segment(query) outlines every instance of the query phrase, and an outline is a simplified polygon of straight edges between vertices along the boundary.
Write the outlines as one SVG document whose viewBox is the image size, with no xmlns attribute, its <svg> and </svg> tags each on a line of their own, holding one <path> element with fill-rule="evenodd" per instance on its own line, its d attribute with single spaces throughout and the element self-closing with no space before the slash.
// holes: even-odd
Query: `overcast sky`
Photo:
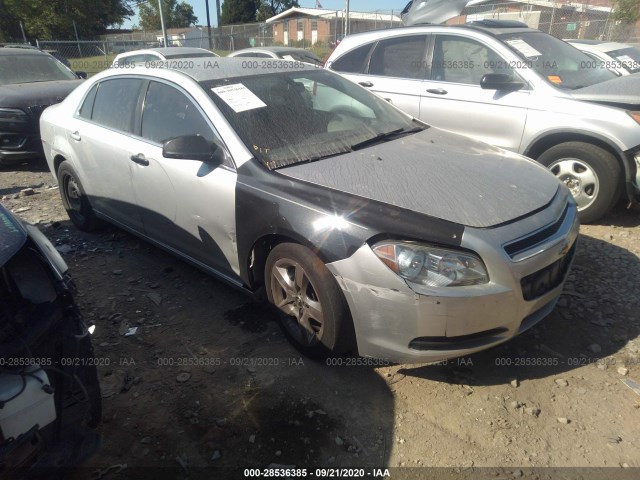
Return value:
<svg viewBox="0 0 640 480">
<path fill-rule="evenodd" d="M 397 14 L 405 7 L 409 0 L 350 0 L 350 10 L 366 12 L 372 12 L 377 10 L 387 12 L 393 11 Z M 194 12 L 198 19 L 198 24 L 202 25 L 206 25 L 206 4 L 205 0 L 184 0 L 193 6 Z M 320 3 L 324 9 L 337 10 L 341 10 L 345 8 L 345 0 L 320 0 Z M 212 26 L 218 25 L 215 12 L 215 0 L 208 0 L 209 4 Z M 304 8 L 315 8 L 315 0 L 299 0 L 300 6 Z M 135 24 L 139 23 L 137 16 L 124 23 L 123 28 L 129 28 Z M 158 0 L 149 0 L 156 2 Z M 221 4 L 225 2 L 221 1 Z"/>
</svg>

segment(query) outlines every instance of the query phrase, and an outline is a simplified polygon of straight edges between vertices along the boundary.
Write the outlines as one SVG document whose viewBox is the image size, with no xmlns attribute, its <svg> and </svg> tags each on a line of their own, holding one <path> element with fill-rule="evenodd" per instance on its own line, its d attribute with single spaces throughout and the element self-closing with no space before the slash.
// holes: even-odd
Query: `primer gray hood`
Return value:
<svg viewBox="0 0 640 480">
<path fill-rule="evenodd" d="M 570 95 L 575 99 L 600 103 L 626 108 L 640 105 L 640 74 L 635 74 L 631 75 L 613 78 L 607 81 L 577 90 L 571 92 Z"/>
<path fill-rule="evenodd" d="M 557 192 L 560 184 L 552 174 L 540 165 L 526 158 L 471 139 L 430 127 L 423 132 L 353 152 L 309 163 L 278 169 L 280 174 L 373 200 L 386 203 L 451 222 L 473 227 L 490 227 L 505 223 L 526 215 L 549 204 Z"/>
</svg>

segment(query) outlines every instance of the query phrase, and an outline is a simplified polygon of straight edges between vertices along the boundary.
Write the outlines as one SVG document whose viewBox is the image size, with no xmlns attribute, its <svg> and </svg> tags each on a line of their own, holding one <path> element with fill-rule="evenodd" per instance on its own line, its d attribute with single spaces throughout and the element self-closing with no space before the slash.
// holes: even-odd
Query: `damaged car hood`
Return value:
<svg viewBox="0 0 640 480">
<path fill-rule="evenodd" d="M 553 175 L 542 166 L 524 157 L 454 134 L 430 127 L 423 132 L 360 150 L 314 162 L 278 169 L 278 173 L 307 182 L 403 208 L 451 222 L 478 228 L 496 226 L 526 215 L 550 203 L 558 191 L 559 183 Z"/>
<path fill-rule="evenodd" d="M 577 100 L 587 101 L 625 108 L 637 107 L 640 106 L 640 74 L 631 75 L 618 77 L 593 85 L 570 92 L 570 95 Z"/>
<path fill-rule="evenodd" d="M 27 237 L 27 233 L 17 220 L 6 210 L 4 206 L 0 205 L 0 268 L 20 250 L 26 241 Z"/>
</svg>

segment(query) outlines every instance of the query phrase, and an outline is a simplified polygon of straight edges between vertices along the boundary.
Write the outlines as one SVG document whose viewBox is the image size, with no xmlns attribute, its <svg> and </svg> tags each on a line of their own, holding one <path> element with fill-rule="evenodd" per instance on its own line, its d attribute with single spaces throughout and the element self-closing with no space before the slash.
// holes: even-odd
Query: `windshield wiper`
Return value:
<svg viewBox="0 0 640 480">
<path fill-rule="evenodd" d="M 405 135 L 418 132 L 424 130 L 424 127 L 413 127 L 415 128 L 408 129 L 400 128 L 389 132 L 381 133 L 371 138 L 358 143 L 352 145 L 351 148 L 353 151 L 357 150 L 376 144 L 381 143 L 395 139 Z"/>
</svg>

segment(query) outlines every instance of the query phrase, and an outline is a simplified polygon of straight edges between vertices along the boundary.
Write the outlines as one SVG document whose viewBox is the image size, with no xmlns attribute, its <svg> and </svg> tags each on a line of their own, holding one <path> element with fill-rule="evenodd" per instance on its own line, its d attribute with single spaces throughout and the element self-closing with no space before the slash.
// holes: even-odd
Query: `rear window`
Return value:
<svg viewBox="0 0 640 480">
<path fill-rule="evenodd" d="M 365 69 L 368 56 L 372 46 L 372 44 L 368 44 L 357 48 L 348 52 L 344 55 L 333 61 L 329 66 L 329 68 L 337 72 L 350 73 L 362 73 Z"/>
<path fill-rule="evenodd" d="M 133 119 L 143 79 L 121 79 L 107 80 L 100 83 L 95 99 L 93 109 L 92 120 L 97 123 L 104 126 L 129 133 L 133 133 Z"/>
<path fill-rule="evenodd" d="M 611 51 L 607 52 L 611 57 L 615 59 L 617 63 L 630 73 L 635 73 L 640 72 L 640 49 L 632 47 L 625 48 Z"/>
</svg>

